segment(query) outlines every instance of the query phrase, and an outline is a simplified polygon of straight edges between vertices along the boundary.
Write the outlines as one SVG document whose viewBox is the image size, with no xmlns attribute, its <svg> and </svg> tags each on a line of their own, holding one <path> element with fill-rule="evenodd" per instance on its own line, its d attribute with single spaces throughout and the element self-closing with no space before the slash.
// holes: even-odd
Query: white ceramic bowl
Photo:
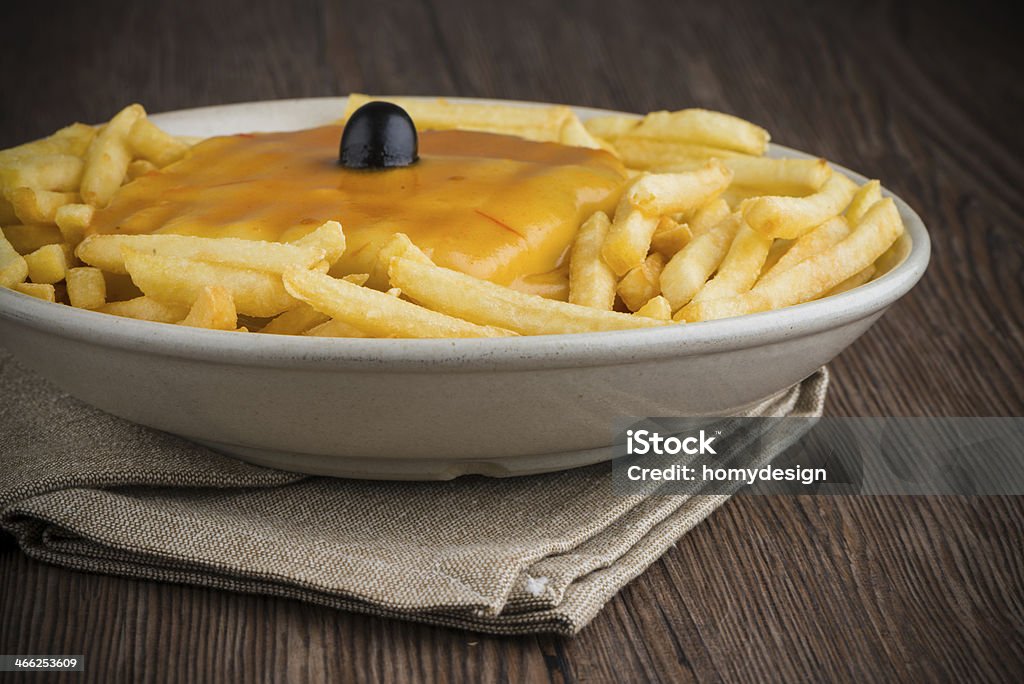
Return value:
<svg viewBox="0 0 1024 684">
<path fill-rule="evenodd" d="M 132 320 L 51 304 L 0 287 L 0 345 L 7 347 L 20 361 L 79 399 L 123 418 L 189 438 L 251 462 L 315 474 L 382 479 L 444 479 L 471 473 L 503 477 L 562 469 L 607 460 L 616 417 L 724 414 L 741 409 L 803 379 L 843 350 L 919 280 L 929 261 L 929 237 L 918 215 L 898 198 L 894 198 L 907 228 L 882 276 L 852 291 L 786 309 L 718 321 L 624 332 L 473 340 L 328 339 L 219 332 Z M 202 136 L 246 131 L 301 129 L 334 120 L 344 111 L 344 97 L 231 105 L 173 112 L 152 117 L 174 134 Z M 772 156 L 808 156 L 773 144 Z M 837 167 L 860 183 L 865 178 Z M 605 112 L 580 109 L 583 117 Z"/>
</svg>

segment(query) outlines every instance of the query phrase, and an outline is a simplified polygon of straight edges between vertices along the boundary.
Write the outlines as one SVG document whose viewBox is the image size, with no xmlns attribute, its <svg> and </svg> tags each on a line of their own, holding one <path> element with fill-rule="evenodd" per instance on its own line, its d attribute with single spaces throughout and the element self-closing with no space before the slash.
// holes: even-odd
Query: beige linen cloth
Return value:
<svg viewBox="0 0 1024 684">
<path fill-rule="evenodd" d="M 310 477 L 248 465 L 168 434 L 137 426 L 82 404 L 22 368 L 0 349 L 0 524 L 32 558 L 80 570 L 293 598 L 338 608 L 500 634 L 543 632 L 575 634 L 622 588 L 728 496 L 614 496 L 608 464 L 545 475 L 499 480 L 471 476 L 448 482 L 379 482 Z M 822 412 L 828 377 L 823 368 L 799 385 L 761 404 L 751 415 L 817 416 Z"/>
</svg>

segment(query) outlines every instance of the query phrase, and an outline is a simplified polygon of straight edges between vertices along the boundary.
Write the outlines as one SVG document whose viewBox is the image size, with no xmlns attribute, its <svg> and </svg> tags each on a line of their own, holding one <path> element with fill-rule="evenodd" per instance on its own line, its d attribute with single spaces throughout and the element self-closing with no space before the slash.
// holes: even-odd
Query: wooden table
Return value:
<svg viewBox="0 0 1024 684">
<path fill-rule="evenodd" d="M 33 3 L 5 10 L 4 40 L 0 44 L 0 147 L 42 135 L 72 120 L 103 121 L 129 100 L 155 111 L 248 100 L 370 92 L 480 96 L 552 101 L 638 111 L 699 105 L 731 112 L 766 125 L 778 142 L 808 149 L 883 181 L 919 211 L 933 234 L 933 263 L 920 285 L 835 363 L 828 410 L 831 415 L 1024 415 L 1024 231 L 1021 47 L 1015 26 L 982 1 L 960 10 L 935 3 L 683 2 L 517 0 L 509 3 L 207 0 L 198 4 L 164 0 L 129 4 L 104 1 Z M 578 638 L 496 638 L 344 613 L 289 601 L 82 574 L 29 561 L 9 544 L 0 554 L 0 653 L 86 653 L 91 673 L 119 680 L 332 680 L 601 681 L 951 679 L 1020 680 L 1024 672 L 1024 498 L 741 497 L 724 506 L 623 591 Z"/>
</svg>

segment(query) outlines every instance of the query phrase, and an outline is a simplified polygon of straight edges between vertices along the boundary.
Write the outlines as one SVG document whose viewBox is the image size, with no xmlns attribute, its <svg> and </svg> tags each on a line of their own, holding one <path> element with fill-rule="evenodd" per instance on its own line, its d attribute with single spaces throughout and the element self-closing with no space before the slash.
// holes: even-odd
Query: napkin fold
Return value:
<svg viewBox="0 0 1024 684">
<path fill-rule="evenodd" d="M 507 479 L 467 477 L 445 482 L 378 482 L 307 476 L 249 465 L 174 436 L 129 423 L 81 403 L 20 366 L 5 351 L 0 353 L 0 528 L 13 535 L 24 552 L 35 559 L 79 570 L 292 598 L 325 606 L 499 634 L 550 632 L 572 635 L 585 626 L 611 597 L 729 497 L 725 495 L 620 496 L 613 494 L 609 463 L 557 473 Z M 761 403 L 745 416 L 821 416 L 829 377 L 823 368 L 799 384 Z M 793 436 L 760 435 L 762 451 L 771 457 L 786 447 Z"/>
</svg>

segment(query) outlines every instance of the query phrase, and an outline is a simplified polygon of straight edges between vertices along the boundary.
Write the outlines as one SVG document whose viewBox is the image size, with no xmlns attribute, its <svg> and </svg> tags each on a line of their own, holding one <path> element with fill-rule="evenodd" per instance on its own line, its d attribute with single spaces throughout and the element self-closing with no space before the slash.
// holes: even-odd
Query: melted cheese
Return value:
<svg viewBox="0 0 1024 684">
<path fill-rule="evenodd" d="M 325 221 L 338 220 L 344 227 L 349 249 L 331 272 L 335 275 L 370 272 L 381 244 L 396 232 L 404 232 L 438 264 L 505 285 L 564 299 L 566 290 L 565 255 L 580 223 L 596 210 L 612 211 L 626 177 L 620 163 L 606 152 L 485 133 L 458 131 L 425 131 L 420 134 L 420 161 L 410 167 L 384 170 L 352 170 L 339 166 L 335 158 L 341 127 L 329 126 L 294 132 L 251 134 L 212 138 L 197 145 L 186 159 L 123 186 L 108 207 L 96 213 L 90 230 L 102 233 L 169 233 L 282 241 L 297 239 Z"/>
</svg>

